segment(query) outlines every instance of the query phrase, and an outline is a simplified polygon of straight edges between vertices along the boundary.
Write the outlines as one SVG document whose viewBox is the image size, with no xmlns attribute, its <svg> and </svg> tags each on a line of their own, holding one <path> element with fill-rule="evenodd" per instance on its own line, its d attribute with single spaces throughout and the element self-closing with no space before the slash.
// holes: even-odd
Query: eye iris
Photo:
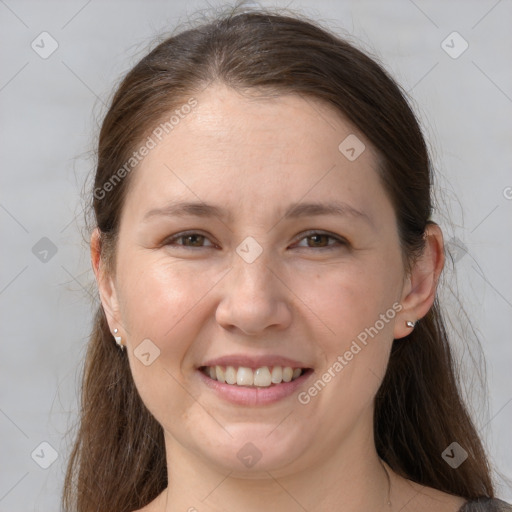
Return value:
<svg viewBox="0 0 512 512">
<path fill-rule="evenodd" d="M 183 241 L 192 239 L 197 241 L 199 238 L 199 242 L 201 242 L 204 238 L 204 236 L 203 235 L 195 234 L 189 234 L 191 235 L 186 235 L 181 237 Z M 190 245 L 195 246 L 201 246 L 201 244 L 197 245 L 193 243 Z M 187 245 L 186 243 L 183 245 Z"/>
<path fill-rule="evenodd" d="M 317 243 L 319 241 L 317 240 L 323 237 L 326 242 L 329 237 L 330 236 L 323 234 L 314 234 L 316 235 L 311 235 L 307 238 L 310 239 L 316 239 Z M 315 241 L 315 245 L 312 247 L 317 247 L 316 243 Z"/>
</svg>

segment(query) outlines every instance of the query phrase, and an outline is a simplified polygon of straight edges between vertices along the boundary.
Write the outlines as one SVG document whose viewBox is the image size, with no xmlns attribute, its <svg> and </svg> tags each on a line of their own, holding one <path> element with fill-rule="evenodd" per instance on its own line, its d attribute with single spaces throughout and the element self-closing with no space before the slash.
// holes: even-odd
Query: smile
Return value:
<svg viewBox="0 0 512 512">
<path fill-rule="evenodd" d="M 314 372 L 312 368 L 295 368 L 288 366 L 261 366 L 257 368 L 214 365 L 216 366 L 200 366 L 196 371 L 200 381 L 218 397 L 223 400 L 239 406 L 261 406 L 276 403 L 299 392 L 305 382 Z"/>
<path fill-rule="evenodd" d="M 206 366 L 200 367 L 200 371 L 212 379 L 222 383 L 238 386 L 267 387 L 293 381 L 300 377 L 306 369 L 298 368 L 293 368 L 289 366 L 275 366 L 271 367 L 265 366 L 253 369 L 248 367 L 240 366 L 241 367 L 215 365 L 217 366 Z"/>
</svg>

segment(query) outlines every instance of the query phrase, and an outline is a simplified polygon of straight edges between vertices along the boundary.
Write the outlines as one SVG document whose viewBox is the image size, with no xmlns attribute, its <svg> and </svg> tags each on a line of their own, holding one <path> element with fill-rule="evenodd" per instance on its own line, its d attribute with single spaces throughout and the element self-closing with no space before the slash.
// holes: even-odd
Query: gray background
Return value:
<svg viewBox="0 0 512 512">
<path fill-rule="evenodd" d="M 0 376 L 0 511 L 57 511 L 71 438 L 64 435 L 76 419 L 78 376 L 95 305 L 94 284 L 87 246 L 82 241 L 80 230 L 83 225 L 81 189 L 95 162 L 90 153 L 114 84 L 147 50 L 156 33 L 169 32 L 195 10 L 220 5 L 216 2 L 99 1 L 37 2 L 0 0 L 0 163 L 0 223 L 2 247 L 0 274 L 1 331 Z M 464 342 L 453 341 L 462 363 L 470 372 L 463 382 L 472 401 L 476 421 L 495 465 L 499 495 L 511 501 L 512 453 L 510 438 L 512 414 L 511 358 L 512 300 L 511 246 L 512 210 L 511 136 L 512 113 L 512 4 L 510 0 L 450 1 L 362 1 L 305 0 L 261 4 L 287 6 L 325 22 L 335 30 L 350 32 L 381 60 L 412 97 L 431 146 L 438 175 L 439 210 L 434 219 L 440 222 L 456 258 L 455 274 L 448 269 L 442 294 L 452 300 L 450 289 L 457 289 L 480 337 L 488 367 L 489 401 L 472 391 L 477 380 Z M 45 60 L 30 46 L 45 37 L 45 51 L 51 48 L 49 36 L 38 36 L 46 30 L 58 44 L 57 50 Z M 39 465 L 51 462 L 52 449 L 41 443 L 48 442 L 58 454 L 55 462 L 46 470 Z M 454 59 L 463 47 L 463 40 L 447 36 L 456 30 L 470 46 Z M 42 253 L 48 246 L 47 236 L 57 252 Z M 461 317 L 455 306 L 452 318 Z"/>
</svg>

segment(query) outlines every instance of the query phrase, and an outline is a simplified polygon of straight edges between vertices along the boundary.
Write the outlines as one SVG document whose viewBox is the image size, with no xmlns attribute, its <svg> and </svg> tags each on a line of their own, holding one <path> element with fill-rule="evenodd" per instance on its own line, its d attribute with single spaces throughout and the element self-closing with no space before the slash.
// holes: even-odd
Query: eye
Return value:
<svg viewBox="0 0 512 512">
<path fill-rule="evenodd" d="M 208 239 L 206 236 L 200 233 L 191 231 L 192 232 L 185 232 L 179 233 L 168 238 L 164 241 L 162 245 L 172 245 L 180 247 L 193 248 L 209 247 L 201 244 Z M 179 244 L 173 243 L 179 240 L 185 241 L 182 244 L 178 243 Z M 210 247 L 214 247 L 213 243 Z"/>
<path fill-rule="evenodd" d="M 326 250 L 334 249 L 341 246 L 347 246 L 348 242 L 340 237 L 326 232 L 316 231 L 310 231 L 303 234 L 303 236 L 299 241 L 306 240 L 307 246 L 295 244 L 298 247 L 307 248 L 328 249 Z M 204 245 L 205 241 L 209 240 L 206 236 L 198 232 L 192 231 L 178 233 L 166 239 L 162 244 L 187 248 L 194 248 L 215 247 L 215 244 Z M 178 241 L 182 241 L 184 243 L 175 243 Z M 309 245 L 310 241 L 314 245 Z"/>
<path fill-rule="evenodd" d="M 308 241 L 312 241 L 313 245 L 307 245 L 306 248 L 311 248 L 328 249 L 328 250 L 337 248 L 341 246 L 347 246 L 348 242 L 342 238 L 338 236 L 333 235 L 329 233 L 317 231 L 310 231 L 303 234 L 304 236 L 299 240 L 306 240 L 306 244 Z M 329 240 L 334 241 L 334 243 L 329 244 Z"/>
</svg>

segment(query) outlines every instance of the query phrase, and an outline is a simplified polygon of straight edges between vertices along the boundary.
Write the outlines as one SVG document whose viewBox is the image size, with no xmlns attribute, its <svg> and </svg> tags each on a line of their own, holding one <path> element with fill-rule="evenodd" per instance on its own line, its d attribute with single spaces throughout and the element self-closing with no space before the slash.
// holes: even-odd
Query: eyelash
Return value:
<svg viewBox="0 0 512 512">
<path fill-rule="evenodd" d="M 301 247 L 308 249 L 332 250 L 344 246 L 348 246 L 348 242 L 344 239 L 328 232 L 309 230 L 311 231 L 304 232 L 299 240 L 299 242 L 315 235 L 325 236 L 330 239 L 338 243 L 325 247 Z M 173 245 L 174 241 L 194 235 L 198 235 L 207 239 L 206 235 L 196 231 L 188 231 L 179 233 L 168 238 L 161 245 Z M 192 246 L 186 246 L 182 244 L 174 244 L 175 246 L 187 249 L 200 249 L 213 246 L 196 247 Z"/>
</svg>

